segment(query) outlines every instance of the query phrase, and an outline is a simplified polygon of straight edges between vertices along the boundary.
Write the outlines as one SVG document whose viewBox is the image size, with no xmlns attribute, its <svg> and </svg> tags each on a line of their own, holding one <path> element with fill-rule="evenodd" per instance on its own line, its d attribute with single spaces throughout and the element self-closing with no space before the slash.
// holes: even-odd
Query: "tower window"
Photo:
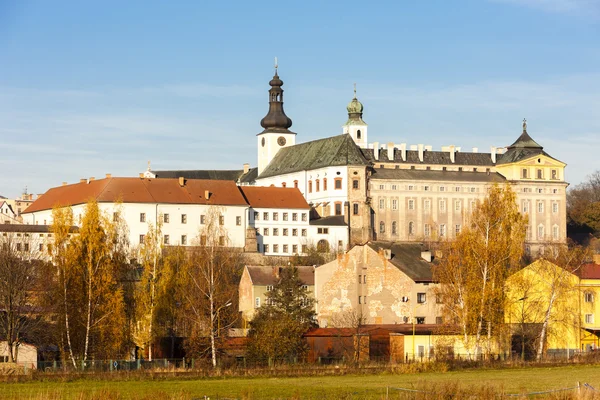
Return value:
<svg viewBox="0 0 600 400">
<path fill-rule="evenodd" d="M 357 139 L 361 139 L 362 135 L 360 130 L 357 130 L 357 136 L 356 134 Z"/>
</svg>

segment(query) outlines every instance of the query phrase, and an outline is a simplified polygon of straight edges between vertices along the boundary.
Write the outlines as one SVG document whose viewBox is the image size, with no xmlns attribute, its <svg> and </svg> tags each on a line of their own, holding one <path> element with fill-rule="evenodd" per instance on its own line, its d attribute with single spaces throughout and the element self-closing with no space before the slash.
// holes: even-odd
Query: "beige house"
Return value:
<svg viewBox="0 0 600 400">
<path fill-rule="evenodd" d="M 241 312 L 245 329 L 247 323 L 252 320 L 257 309 L 266 304 L 267 299 L 266 294 L 280 281 L 280 273 L 283 267 L 277 266 L 245 266 L 239 285 L 239 311 Z M 314 275 L 315 267 L 311 266 L 297 266 L 299 278 L 308 291 L 310 297 L 314 295 Z"/>
<path fill-rule="evenodd" d="M 320 327 L 335 326 L 347 327 L 353 324 L 394 324 L 442 324 L 441 307 L 436 302 L 434 291 L 435 285 L 432 275 L 432 255 L 419 243 L 370 242 L 364 245 L 357 245 L 334 261 L 317 267 L 315 271 L 315 294 L 317 301 L 317 316 Z"/>
<path fill-rule="evenodd" d="M 37 369 L 37 348 L 31 344 L 21 343 L 16 350 L 16 363 L 19 365 L 28 369 Z M 9 349 L 8 345 L 6 341 L 0 341 L 0 362 L 5 363 L 9 361 Z"/>
</svg>

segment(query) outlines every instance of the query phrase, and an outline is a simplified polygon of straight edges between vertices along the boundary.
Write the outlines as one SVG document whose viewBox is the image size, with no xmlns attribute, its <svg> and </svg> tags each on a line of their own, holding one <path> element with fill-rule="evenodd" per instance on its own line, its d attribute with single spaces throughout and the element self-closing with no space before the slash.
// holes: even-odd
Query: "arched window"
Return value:
<svg viewBox="0 0 600 400">
<path fill-rule="evenodd" d="M 356 133 L 357 139 L 361 139 L 362 135 L 360 130 L 357 130 L 357 135 Z"/>
<path fill-rule="evenodd" d="M 317 178 L 315 182 L 316 186 L 316 192 L 319 192 L 320 190 L 320 180 L 318 179 Z"/>
<path fill-rule="evenodd" d="M 385 223 L 382 221 L 380 221 L 379 228 L 379 233 L 385 233 Z"/>
<path fill-rule="evenodd" d="M 394 221 L 392 223 L 392 235 L 397 235 L 397 223 L 398 222 Z"/>
<path fill-rule="evenodd" d="M 327 240 L 323 239 L 317 243 L 317 251 L 321 253 L 324 253 L 329 252 L 329 243 Z"/>
<path fill-rule="evenodd" d="M 409 236 L 413 236 L 415 234 L 414 229 L 414 222 L 410 221 L 412 222 L 409 222 L 408 227 L 408 232 Z"/>
</svg>

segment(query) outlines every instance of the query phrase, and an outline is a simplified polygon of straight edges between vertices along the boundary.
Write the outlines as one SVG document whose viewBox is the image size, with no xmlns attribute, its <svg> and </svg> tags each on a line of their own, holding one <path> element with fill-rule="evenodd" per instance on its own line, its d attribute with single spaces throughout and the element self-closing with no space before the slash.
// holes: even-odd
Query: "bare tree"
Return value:
<svg viewBox="0 0 600 400">
<path fill-rule="evenodd" d="M 237 317 L 237 290 L 242 267 L 241 251 L 229 247 L 230 243 L 225 224 L 224 209 L 214 206 L 209 208 L 204 225 L 201 231 L 182 274 L 183 306 L 186 310 L 192 326 L 187 343 L 190 350 L 197 353 L 202 353 L 203 349 L 210 354 L 212 366 L 216 368 L 219 342 L 222 337 L 222 333 L 232 326 Z M 203 343 L 202 337 L 208 337 L 209 342 L 207 347 Z"/>
<path fill-rule="evenodd" d="M 36 295 L 39 289 L 40 277 L 40 266 L 43 261 L 36 242 L 27 234 L 17 236 L 13 233 L 3 237 L 0 246 L 0 331 L 7 342 L 9 361 L 16 362 L 18 350 L 21 341 L 31 334 L 40 321 L 40 311 Z"/>
</svg>

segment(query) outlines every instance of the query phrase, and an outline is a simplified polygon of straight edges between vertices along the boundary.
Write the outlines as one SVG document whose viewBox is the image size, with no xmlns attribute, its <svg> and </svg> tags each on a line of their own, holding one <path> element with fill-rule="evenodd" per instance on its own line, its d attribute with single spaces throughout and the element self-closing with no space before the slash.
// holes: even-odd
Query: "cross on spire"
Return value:
<svg viewBox="0 0 600 400">
<path fill-rule="evenodd" d="M 526 132 L 527 130 L 527 121 L 525 117 L 523 120 L 523 132 Z"/>
<path fill-rule="evenodd" d="M 354 97 L 356 100 L 356 91 L 357 93 L 356 87 L 356 83 L 354 83 Z"/>
<path fill-rule="evenodd" d="M 277 75 L 278 69 L 278 60 L 276 56 L 275 58 L 274 66 L 275 68 L 275 75 Z"/>
</svg>

